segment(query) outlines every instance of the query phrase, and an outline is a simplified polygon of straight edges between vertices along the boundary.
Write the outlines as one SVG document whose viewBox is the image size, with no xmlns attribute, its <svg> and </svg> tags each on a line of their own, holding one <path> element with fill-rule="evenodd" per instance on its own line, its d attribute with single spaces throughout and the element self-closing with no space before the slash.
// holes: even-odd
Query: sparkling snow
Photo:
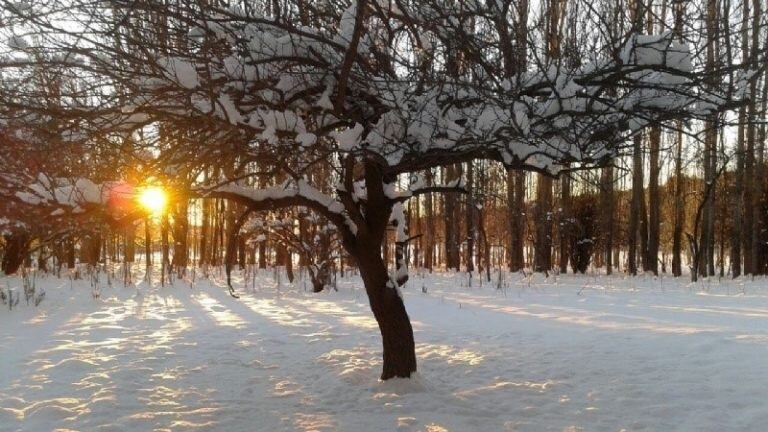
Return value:
<svg viewBox="0 0 768 432">
<path fill-rule="evenodd" d="M 283 275 L 279 287 L 273 270 L 263 271 L 246 288 L 241 277 L 234 284 L 242 298 L 230 298 L 219 273 L 210 280 L 181 281 L 164 288 L 107 286 L 102 275 L 101 300 L 93 300 L 89 282 L 47 277 L 36 281 L 48 294 L 38 309 L 21 303 L 15 310 L 0 309 L 0 431 L 97 430 L 101 431 L 194 430 L 243 431 L 444 431 L 719 431 L 723 430 L 762 431 L 768 423 L 768 374 L 763 370 L 768 348 L 768 291 L 764 280 L 689 285 L 685 280 L 580 276 L 555 277 L 507 275 L 500 289 L 475 277 L 470 288 L 466 274 L 425 276 L 414 271 L 403 292 L 415 328 L 420 375 L 413 379 L 380 383 L 380 340 L 358 278 L 340 280 L 339 291 L 315 295 L 304 291 L 303 281 L 289 287 Z M 6 277 L 0 287 L 21 290 L 21 280 Z"/>
</svg>

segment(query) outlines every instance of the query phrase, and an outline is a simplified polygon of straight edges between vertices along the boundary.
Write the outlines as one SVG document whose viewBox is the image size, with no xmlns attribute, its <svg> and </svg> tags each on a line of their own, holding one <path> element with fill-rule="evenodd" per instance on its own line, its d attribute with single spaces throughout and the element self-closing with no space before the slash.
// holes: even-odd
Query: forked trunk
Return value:
<svg viewBox="0 0 768 432">
<path fill-rule="evenodd" d="M 358 262 L 372 311 L 381 331 L 383 346 L 383 370 L 380 379 L 385 380 L 396 377 L 408 378 L 417 370 L 414 337 L 412 327 L 402 299 L 397 290 L 392 286 L 383 260 L 380 254 L 373 252 L 358 257 Z"/>
</svg>

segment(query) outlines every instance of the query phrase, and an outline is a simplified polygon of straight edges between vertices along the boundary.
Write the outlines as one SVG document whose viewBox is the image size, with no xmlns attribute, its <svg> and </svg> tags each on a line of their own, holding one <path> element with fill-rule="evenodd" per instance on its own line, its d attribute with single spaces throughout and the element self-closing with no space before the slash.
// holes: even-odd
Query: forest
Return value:
<svg viewBox="0 0 768 432">
<path fill-rule="evenodd" d="M 39 0 L 0 0 L 0 251 L 3 278 L 21 283 L 28 302 L 42 303 L 32 278 L 90 282 L 94 299 L 101 297 L 103 284 L 161 289 L 222 279 L 229 301 L 236 302 L 270 275 L 278 287 L 288 284 L 324 299 L 358 278 L 381 338 L 381 380 L 411 377 L 417 370 L 418 345 L 404 297 L 430 292 L 424 278 L 456 277 L 454 285 L 500 287 L 517 280 L 623 281 L 624 287 L 653 280 L 673 284 L 750 284 L 768 273 L 768 6 L 761 0 Z M 18 305 L 9 281 L 2 302 Z"/>
</svg>

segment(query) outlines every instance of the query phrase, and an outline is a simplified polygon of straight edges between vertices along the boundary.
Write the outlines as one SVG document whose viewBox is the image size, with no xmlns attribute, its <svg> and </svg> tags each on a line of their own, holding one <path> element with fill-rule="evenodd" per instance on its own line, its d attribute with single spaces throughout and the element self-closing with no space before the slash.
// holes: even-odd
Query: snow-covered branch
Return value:
<svg viewBox="0 0 768 432">
<path fill-rule="evenodd" d="M 357 226 L 346 214 L 343 204 L 317 189 L 304 180 L 299 180 L 295 182 L 289 182 L 281 186 L 261 189 L 233 184 L 226 184 L 207 191 L 201 191 L 201 197 L 218 197 L 231 199 L 235 201 L 240 202 L 255 211 L 270 210 L 289 207 L 303 206 L 316 211 L 335 223 L 341 229 L 346 228 L 348 235 L 354 235 L 357 231 Z"/>
</svg>

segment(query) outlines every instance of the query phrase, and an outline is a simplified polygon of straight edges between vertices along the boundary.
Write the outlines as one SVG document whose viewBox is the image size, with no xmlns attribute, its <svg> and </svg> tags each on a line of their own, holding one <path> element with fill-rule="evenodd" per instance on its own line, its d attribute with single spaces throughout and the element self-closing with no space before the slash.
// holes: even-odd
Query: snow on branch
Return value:
<svg viewBox="0 0 768 432">
<path fill-rule="evenodd" d="M 330 220 L 347 227 L 353 235 L 357 232 L 357 226 L 347 215 L 343 204 L 309 184 L 306 180 L 287 182 L 280 186 L 259 189 L 231 183 L 219 186 L 209 191 L 202 191 L 202 196 L 230 198 L 239 201 L 255 210 L 265 210 L 296 206 L 303 206 L 319 212 Z"/>
<path fill-rule="evenodd" d="M 119 193 L 123 185 L 118 182 L 110 182 L 102 184 L 98 184 L 88 179 L 78 178 L 73 180 L 67 179 L 53 179 L 41 173 L 35 182 L 28 185 L 23 189 L 15 193 L 16 198 L 25 203 L 35 206 L 50 206 L 56 208 L 52 215 L 63 214 L 66 208 L 73 213 L 84 213 L 88 206 L 104 206 Z"/>
<path fill-rule="evenodd" d="M 399 202 L 394 204 L 390 218 L 390 221 L 395 228 L 396 232 L 395 241 L 395 262 L 396 270 L 394 275 L 390 276 L 390 280 L 394 281 L 393 287 L 398 289 L 406 283 L 409 278 L 407 263 L 405 254 L 409 238 L 407 234 L 405 215 L 402 203 Z"/>
<path fill-rule="evenodd" d="M 353 55 L 339 39 L 326 39 L 307 28 L 293 29 L 261 22 L 244 26 L 217 23 L 223 33 L 240 36 L 232 44 L 238 54 L 199 64 L 195 59 L 158 58 L 162 73 L 154 79 L 141 81 L 147 94 L 176 87 L 199 115 L 211 115 L 233 125 L 254 131 L 254 137 L 277 146 L 312 146 L 325 136 L 342 152 L 362 152 L 378 155 L 393 173 L 410 172 L 430 166 L 478 157 L 499 160 L 508 166 L 535 169 L 554 174 L 572 163 L 596 164 L 615 154 L 617 146 L 642 128 L 672 118 L 707 115 L 727 104 L 728 98 L 715 92 L 702 92 L 687 44 L 676 41 L 670 32 L 659 35 L 631 35 L 615 57 L 596 58 L 573 68 L 550 62 L 511 79 L 499 79 L 501 86 L 481 86 L 460 80 L 422 80 L 422 89 L 415 91 L 412 83 L 367 66 L 364 52 Z M 197 71 L 214 66 L 216 81 L 202 83 Z M 349 70 L 341 84 L 334 77 L 334 70 Z M 329 102 L 333 95 L 349 97 L 334 104 Z M 344 14 L 346 20 L 355 20 L 354 8 Z M 365 122 L 356 112 L 370 112 Z"/>
<path fill-rule="evenodd" d="M 229 131 L 251 149 L 267 147 L 308 165 L 317 155 L 346 154 L 375 159 L 388 176 L 480 158 L 500 161 L 508 167 L 530 169 L 555 175 L 563 169 L 590 167 L 608 161 L 631 136 L 646 127 L 674 119 L 701 118 L 743 102 L 755 71 L 708 71 L 694 58 L 691 47 L 669 32 L 657 35 L 625 34 L 600 38 L 602 27 L 582 35 L 594 39 L 589 48 L 561 58 L 538 58 L 538 42 L 529 40 L 528 55 L 514 71 L 504 68 L 493 53 L 503 37 L 491 25 L 483 32 L 465 28 L 468 21 L 477 20 L 480 27 L 487 25 L 493 2 L 454 7 L 436 1 L 383 6 L 379 3 L 352 1 L 341 7 L 329 7 L 327 21 L 303 25 L 248 9 L 212 5 L 174 17 L 191 25 L 185 40 L 178 43 L 186 49 L 170 52 L 165 44 L 137 32 L 141 49 L 132 54 L 95 36 L 58 42 L 65 57 L 79 55 L 83 61 L 65 63 L 68 72 L 80 71 L 92 79 L 103 78 L 106 87 L 119 88 L 121 94 L 96 86 L 91 98 L 57 110 L 107 133 L 143 128 L 158 122 L 183 130 L 202 128 Z M 42 48 L 34 45 L 12 51 L 24 60 L 13 70 L 31 70 L 33 53 Z M 464 64 L 454 72 L 433 59 L 461 56 Z M 137 28 L 154 12 L 148 5 L 136 4 Z M 42 34 L 68 32 L 49 22 L 36 30 Z M 394 43 L 391 34 L 395 27 L 410 35 L 411 40 Z M 25 90 L 25 105 L 39 101 L 33 90 Z M 75 10 L 69 16 L 75 23 L 87 16 Z M 219 143 L 210 138 L 204 145 L 213 148 Z M 595 20 L 583 24 L 607 25 Z M 9 100 L 17 96 L 11 88 Z M 462 43 L 455 43 L 459 31 Z M 100 51 L 88 49 L 98 44 Z"/>
<path fill-rule="evenodd" d="M 469 193 L 462 178 L 451 181 L 444 185 L 427 185 L 422 174 L 414 173 L 412 176 L 412 181 L 405 190 L 397 190 L 394 182 L 384 184 L 384 192 L 387 197 L 394 201 L 403 202 L 415 196 L 430 193 Z"/>
</svg>

